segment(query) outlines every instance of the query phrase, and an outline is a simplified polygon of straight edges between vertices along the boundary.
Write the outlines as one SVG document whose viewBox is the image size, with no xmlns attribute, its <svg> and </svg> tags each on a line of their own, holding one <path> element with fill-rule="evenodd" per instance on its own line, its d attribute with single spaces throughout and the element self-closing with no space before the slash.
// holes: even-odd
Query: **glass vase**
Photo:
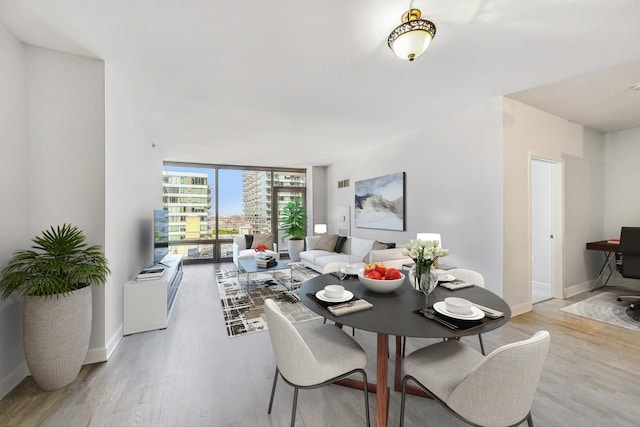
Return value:
<svg viewBox="0 0 640 427">
<path fill-rule="evenodd" d="M 420 276 L 416 272 L 416 267 L 415 265 L 411 267 L 409 274 L 409 280 L 415 289 L 421 292 L 426 295 L 430 294 L 438 283 L 438 277 L 437 273 L 434 268 L 428 267 L 423 267 Z"/>
<path fill-rule="evenodd" d="M 429 294 L 436 288 L 438 281 L 438 274 L 432 266 L 423 266 L 419 275 L 416 272 L 416 265 L 414 265 L 409 272 L 409 280 L 416 290 L 423 293 L 427 298 L 427 309 L 431 310 L 429 302 Z"/>
</svg>

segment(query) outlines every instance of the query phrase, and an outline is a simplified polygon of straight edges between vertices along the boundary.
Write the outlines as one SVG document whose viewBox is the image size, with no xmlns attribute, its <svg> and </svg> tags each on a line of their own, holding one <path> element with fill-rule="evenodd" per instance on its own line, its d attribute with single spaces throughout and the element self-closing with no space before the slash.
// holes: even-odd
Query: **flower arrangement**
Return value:
<svg viewBox="0 0 640 427">
<path fill-rule="evenodd" d="M 259 244 L 254 250 L 257 252 L 264 252 L 268 250 L 268 247 L 265 245 L 263 244 Z"/>
<path fill-rule="evenodd" d="M 449 255 L 449 250 L 441 248 L 439 242 L 436 240 L 432 241 L 418 240 L 410 240 L 403 250 L 403 254 L 412 258 L 415 263 L 415 273 L 418 278 L 425 274 L 428 278 L 432 264 L 437 266 L 437 261 L 439 257 L 443 257 Z"/>
</svg>

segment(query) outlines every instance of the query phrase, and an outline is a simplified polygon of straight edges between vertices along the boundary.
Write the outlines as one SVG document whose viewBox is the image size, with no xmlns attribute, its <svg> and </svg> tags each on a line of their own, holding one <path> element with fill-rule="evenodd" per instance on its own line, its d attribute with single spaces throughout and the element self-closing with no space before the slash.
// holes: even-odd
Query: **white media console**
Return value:
<svg viewBox="0 0 640 427">
<path fill-rule="evenodd" d="M 124 287 L 124 335 L 158 329 L 163 329 L 167 327 L 173 306 L 177 296 L 183 275 L 183 255 L 169 254 L 161 262 L 167 267 L 163 275 L 160 279 L 139 281 L 134 279 L 126 283 Z"/>
</svg>

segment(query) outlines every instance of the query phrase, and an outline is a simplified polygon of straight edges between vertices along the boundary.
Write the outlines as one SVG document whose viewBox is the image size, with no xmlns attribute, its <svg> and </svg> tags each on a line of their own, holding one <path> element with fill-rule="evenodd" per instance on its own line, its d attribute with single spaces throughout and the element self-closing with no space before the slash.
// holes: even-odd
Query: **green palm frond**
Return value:
<svg viewBox="0 0 640 427">
<path fill-rule="evenodd" d="M 22 296 L 26 295 L 43 296 L 47 297 L 62 294 L 66 294 L 80 288 L 93 284 L 104 285 L 110 272 L 107 261 L 99 245 L 88 246 L 84 234 L 75 226 L 66 224 L 62 226 L 52 227 L 48 230 L 43 231 L 41 235 L 32 239 L 33 244 L 30 250 L 20 250 L 15 252 L 7 265 L 0 274 L 0 295 L 3 299 L 13 295 Z"/>
</svg>

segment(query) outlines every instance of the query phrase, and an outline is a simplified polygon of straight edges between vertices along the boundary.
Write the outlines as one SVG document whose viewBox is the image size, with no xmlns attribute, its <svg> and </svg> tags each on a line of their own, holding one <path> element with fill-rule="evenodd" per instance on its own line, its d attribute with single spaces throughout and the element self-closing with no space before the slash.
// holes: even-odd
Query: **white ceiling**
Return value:
<svg viewBox="0 0 640 427">
<path fill-rule="evenodd" d="M 411 63 L 396 58 L 386 46 L 386 38 L 409 5 L 409 1 L 373 0 L 250 0 L 244 2 L 203 0 L 0 0 L 0 20 L 25 43 L 106 60 L 107 79 L 115 79 L 128 90 L 131 111 L 147 143 L 160 145 L 167 159 L 247 165 L 296 166 L 331 164 L 337 154 L 373 148 L 402 140 L 424 129 L 441 114 L 453 114 L 471 99 L 499 99 L 503 94 L 604 133 L 640 126 L 640 92 L 629 89 L 640 81 L 640 0 L 563 0 L 414 0 L 413 5 L 437 25 L 437 34 L 427 53 Z"/>
</svg>

